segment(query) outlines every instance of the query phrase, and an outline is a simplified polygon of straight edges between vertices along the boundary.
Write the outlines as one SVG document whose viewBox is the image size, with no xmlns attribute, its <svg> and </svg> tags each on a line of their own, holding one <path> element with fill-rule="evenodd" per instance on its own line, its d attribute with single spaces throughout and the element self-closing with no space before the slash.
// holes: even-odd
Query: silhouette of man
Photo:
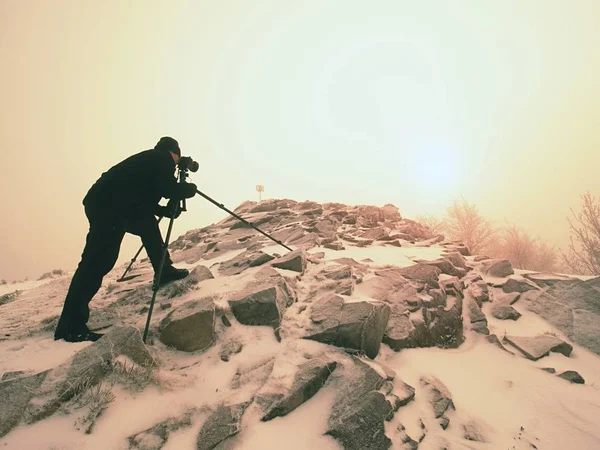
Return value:
<svg viewBox="0 0 600 450">
<path fill-rule="evenodd" d="M 102 335 L 89 330 L 87 324 L 90 312 L 89 303 L 100 288 L 103 278 L 114 266 L 118 258 L 121 242 L 126 232 L 140 236 L 156 275 L 158 273 L 164 245 L 156 217 L 171 217 L 181 199 L 193 197 L 196 193 L 196 185 L 189 183 L 178 183 L 173 173 L 181 155 L 178 142 L 170 137 L 162 137 L 153 149 L 146 150 L 129 157 L 103 173 L 90 189 L 82 202 L 89 222 L 89 229 L 80 262 L 71 282 L 54 335 L 54 340 L 63 339 L 68 342 L 97 341 Z M 189 274 L 189 270 L 174 268 L 167 250 L 160 285 L 183 278 Z M 158 205 L 162 197 L 170 199 L 167 206 Z"/>
</svg>

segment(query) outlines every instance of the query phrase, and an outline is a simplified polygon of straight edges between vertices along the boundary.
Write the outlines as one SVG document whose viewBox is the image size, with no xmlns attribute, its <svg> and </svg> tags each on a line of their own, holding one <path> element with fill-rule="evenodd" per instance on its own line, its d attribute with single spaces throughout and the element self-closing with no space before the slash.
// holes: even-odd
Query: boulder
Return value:
<svg viewBox="0 0 600 450">
<path fill-rule="evenodd" d="M 91 387 L 96 385 L 110 372 L 113 360 L 120 355 L 126 356 L 134 362 L 141 365 L 152 366 L 156 364 L 142 341 L 140 331 L 132 326 L 122 328 L 114 328 L 97 341 L 81 350 L 68 360 L 55 368 L 31 375 L 0 382 L 0 402 L 3 406 L 0 410 L 0 437 L 5 435 L 13 428 L 22 422 L 33 423 L 48 417 L 58 410 L 60 406 L 78 394 L 83 386 Z"/>
<path fill-rule="evenodd" d="M 289 270 L 302 273 L 306 270 L 307 264 L 306 254 L 303 249 L 299 249 L 291 252 L 271 262 L 271 266 L 281 269 Z"/>
<path fill-rule="evenodd" d="M 531 337 L 505 336 L 504 340 L 521 352 L 524 356 L 531 360 L 538 360 L 546 356 L 551 352 L 557 352 L 569 357 L 573 349 L 571 345 L 555 337 L 547 335 L 543 335 L 541 336 Z"/>
<path fill-rule="evenodd" d="M 181 351 L 190 352 L 206 349 L 214 343 L 215 339 L 215 306 L 211 298 L 204 298 L 198 300 L 190 301 L 176 308 L 167 315 L 161 322 L 159 328 L 160 333 L 159 340 L 164 344 Z"/>
<path fill-rule="evenodd" d="M 324 267 L 316 276 L 331 280 L 352 279 L 353 273 L 352 266 L 348 265 L 339 265 L 337 264 Z"/>
<path fill-rule="evenodd" d="M 485 322 L 483 321 L 476 322 L 471 325 L 471 328 L 473 331 L 486 336 L 490 334 L 490 330 L 487 326 L 487 319 Z"/>
<path fill-rule="evenodd" d="M 529 291 L 538 289 L 534 284 L 526 280 L 520 280 L 513 278 L 508 278 L 507 282 L 502 286 L 502 290 L 506 293 L 523 293 Z"/>
<path fill-rule="evenodd" d="M 219 270 L 220 274 L 226 276 L 236 275 L 251 267 L 254 267 L 262 265 L 274 259 L 274 257 L 259 250 L 260 251 L 246 251 L 238 255 L 232 259 L 224 262 L 220 265 Z"/>
<path fill-rule="evenodd" d="M 490 300 L 488 287 L 486 283 L 482 281 L 472 283 L 468 288 L 468 291 L 475 301 L 481 309 L 483 302 L 491 301 Z"/>
<path fill-rule="evenodd" d="M 454 252 L 448 252 L 444 254 L 444 257 L 450 261 L 455 267 L 460 268 L 467 270 L 471 270 L 470 269 L 466 264 L 466 260 L 462 254 L 461 256 L 461 253 L 457 251 L 452 251 Z"/>
<path fill-rule="evenodd" d="M 268 408 L 261 420 L 265 422 L 274 418 L 287 415 L 315 395 L 326 382 L 331 374 L 335 369 L 337 365 L 337 361 L 326 361 L 316 358 L 310 360 L 299 367 L 294 379 L 293 383 L 289 390 L 272 404 Z"/>
<path fill-rule="evenodd" d="M 398 438 L 402 445 L 399 449 L 404 450 L 418 450 L 418 442 L 412 439 L 406 432 L 405 425 L 399 424 L 397 428 Z"/>
<path fill-rule="evenodd" d="M 487 323 L 487 319 L 485 315 L 481 309 L 478 305 L 473 299 L 469 299 L 467 303 L 470 313 L 470 317 L 471 323 L 482 322 Z"/>
<path fill-rule="evenodd" d="M 565 371 L 558 375 L 557 376 L 564 379 L 576 384 L 585 384 L 585 380 L 584 379 L 578 372 L 574 371 Z"/>
<path fill-rule="evenodd" d="M 326 434 L 333 437 L 347 450 L 362 450 L 366 449 L 379 450 L 390 449 L 391 441 L 385 434 L 384 420 L 389 416 L 393 409 L 391 405 L 386 399 L 384 394 L 378 391 L 384 382 L 384 378 L 370 366 L 355 357 L 351 357 L 342 361 L 342 367 L 337 369 L 333 377 L 337 383 L 337 392 L 328 423 Z"/>
<path fill-rule="evenodd" d="M 280 324 L 282 315 L 287 307 L 294 303 L 294 298 L 288 285 L 283 279 L 270 278 L 254 287 L 248 288 L 240 292 L 233 295 L 228 301 L 233 314 L 238 321 L 245 325 L 263 325 L 278 328 Z"/>
<path fill-rule="evenodd" d="M 324 245 L 325 248 L 338 251 L 345 250 L 345 248 L 342 242 L 338 241 L 334 241 L 336 242 L 333 242 L 325 244 Z"/>
<path fill-rule="evenodd" d="M 388 322 L 390 311 L 389 306 L 380 302 L 345 302 L 339 295 L 326 295 L 313 304 L 310 318 L 313 324 L 305 338 L 344 348 L 357 350 L 363 352 L 372 359 L 376 357 Z"/>
<path fill-rule="evenodd" d="M 490 276 L 502 278 L 503 277 L 507 277 L 515 273 L 514 272 L 512 265 L 509 260 L 491 259 L 493 260 L 485 260 L 482 264 L 482 272 Z"/>
<path fill-rule="evenodd" d="M 491 312 L 492 316 L 500 320 L 516 320 L 520 318 L 521 314 L 515 309 L 511 306 L 507 304 L 501 304 L 492 306 Z"/>
<path fill-rule="evenodd" d="M 507 293 L 498 295 L 497 289 L 493 294 L 493 299 L 494 303 L 501 305 L 512 305 L 520 299 L 521 295 L 520 293 L 516 292 Z"/>
</svg>

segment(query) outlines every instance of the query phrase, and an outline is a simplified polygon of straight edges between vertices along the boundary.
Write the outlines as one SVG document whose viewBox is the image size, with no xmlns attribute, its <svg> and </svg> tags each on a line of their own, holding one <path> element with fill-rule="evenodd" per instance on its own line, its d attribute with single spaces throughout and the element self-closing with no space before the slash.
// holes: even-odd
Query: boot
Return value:
<svg viewBox="0 0 600 450">
<path fill-rule="evenodd" d="M 189 270 L 185 269 L 178 269 L 170 265 L 164 267 L 161 276 L 159 287 L 164 285 L 170 282 L 182 279 L 189 275 Z"/>
<path fill-rule="evenodd" d="M 101 338 L 103 334 L 92 332 L 86 325 L 79 330 L 75 331 L 69 331 L 59 334 L 55 334 L 54 339 L 55 340 L 63 339 L 67 342 L 82 342 L 86 341 L 95 342 Z"/>
</svg>

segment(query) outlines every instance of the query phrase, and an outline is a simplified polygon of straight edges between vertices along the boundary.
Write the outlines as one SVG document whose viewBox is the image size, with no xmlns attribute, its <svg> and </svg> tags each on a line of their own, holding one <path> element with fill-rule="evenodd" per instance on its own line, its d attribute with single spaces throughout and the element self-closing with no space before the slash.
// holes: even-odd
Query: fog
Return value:
<svg viewBox="0 0 600 450">
<path fill-rule="evenodd" d="M 246 200 L 258 200 L 255 184 L 265 185 L 263 197 L 354 204 L 396 204 L 405 218 L 427 213 L 441 216 L 452 200 L 461 196 L 478 206 L 481 215 L 502 225 L 507 219 L 547 242 L 563 248 L 568 241 L 568 208 L 577 208 L 584 190 L 600 196 L 600 3 L 596 1 L 498 1 L 490 2 L 326 1 L 283 2 L 278 0 L 213 2 L 3 0 L 0 4 L 0 124 L 2 211 L 0 242 L 0 279 L 34 278 L 54 268 L 73 270 L 79 261 L 88 227 L 81 202 L 90 186 L 105 170 L 132 154 L 153 147 L 161 136 L 175 136 L 184 152 L 200 163 L 200 170 L 191 177 L 200 190 L 231 209 Z M 199 196 L 188 202 L 188 211 L 175 221 L 174 236 L 219 220 L 227 214 Z M 122 246 L 119 262 L 130 260 L 140 244 L 139 238 L 127 234 Z"/>
</svg>

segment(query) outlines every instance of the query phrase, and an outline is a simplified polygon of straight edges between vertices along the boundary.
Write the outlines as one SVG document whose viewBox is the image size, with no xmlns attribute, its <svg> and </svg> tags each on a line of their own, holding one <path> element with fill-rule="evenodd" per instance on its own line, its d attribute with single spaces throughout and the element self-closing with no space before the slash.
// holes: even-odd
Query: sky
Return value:
<svg viewBox="0 0 600 450">
<path fill-rule="evenodd" d="M 88 227 L 81 202 L 89 188 L 103 172 L 130 155 L 153 147 L 161 136 L 174 136 L 185 154 L 199 162 L 201 169 L 190 178 L 202 192 L 232 210 L 245 200 L 257 200 L 256 184 L 265 185 L 263 197 L 374 205 L 395 204 L 408 219 L 423 214 L 442 215 L 453 200 L 461 197 L 476 205 L 483 216 L 502 226 L 508 220 L 553 245 L 564 246 L 568 241 L 568 208 L 578 209 L 584 191 L 600 196 L 600 6 L 597 0 L 559 1 L 308 1 L 296 2 L 277 0 L 232 1 L 0 0 L 0 185 L 3 201 L 0 240 L 0 279 L 34 278 L 51 269 L 74 270 L 79 261 Z M 188 201 L 188 210 L 174 224 L 173 237 L 225 218 L 227 213 L 199 196 Z M 131 259 L 141 244 L 138 237 L 126 235 L 118 263 Z"/>
</svg>

